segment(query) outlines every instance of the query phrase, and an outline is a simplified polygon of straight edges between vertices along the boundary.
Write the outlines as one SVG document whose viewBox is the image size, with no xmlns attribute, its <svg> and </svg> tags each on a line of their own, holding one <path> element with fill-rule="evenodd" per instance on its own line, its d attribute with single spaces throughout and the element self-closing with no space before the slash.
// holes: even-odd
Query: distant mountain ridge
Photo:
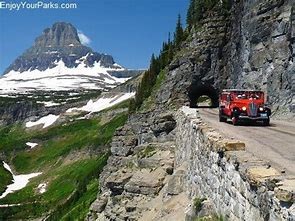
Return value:
<svg viewBox="0 0 295 221">
<path fill-rule="evenodd" d="M 3 78 L 0 78 L 0 83 L 5 86 L 0 89 L 0 93 L 14 93 L 35 90 L 60 90 L 85 89 L 109 89 L 142 72 L 138 70 L 129 70 L 117 64 L 114 60 L 112 56 L 95 52 L 89 47 L 82 44 L 79 38 L 77 29 L 72 24 L 64 22 L 57 22 L 50 28 L 46 28 L 41 35 L 37 37 L 32 47 L 28 49 L 20 56 L 5 70 Z"/>
</svg>

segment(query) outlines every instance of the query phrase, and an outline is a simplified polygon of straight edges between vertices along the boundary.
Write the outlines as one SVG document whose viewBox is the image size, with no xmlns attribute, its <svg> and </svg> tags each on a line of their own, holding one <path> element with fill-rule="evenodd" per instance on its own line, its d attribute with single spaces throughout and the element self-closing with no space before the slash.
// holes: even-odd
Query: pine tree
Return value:
<svg viewBox="0 0 295 221">
<path fill-rule="evenodd" d="M 190 2 L 187 14 L 186 21 L 188 28 L 189 29 L 191 29 L 192 25 L 193 27 L 194 21 L 194 14 L 195 0 L 190 0 Z"/>
<path fill-rule="evenodd" d="M 194 11 L 193 18 L 193 22 L 196 23 L 202 19 L 203 18 L 203 14 L 205 9 L 205 5 L 208 0 L 195 0 L 194 5 Z"/>
<path fill-rule="evenodd" d="M 160 65 L 160 69 L 162 69 L 166 66 L 168 59 L 168 44 L 165 42 L 163 42 L 161 51 L 160 52 L 159 61 Z"/>
<path fill-rule="evenodd" d="M 171 33 L 169 31 L 168 36 L 168 42 L 167 42 L 169 46 L 172 42 L 171 41 Z"/>
<path fill-rule="evenodd" d="M 174 51 L 173 42 L 172 43 L 170 33 L 169 31 L 168 42 L 168 53 L 167 58 L 168 56 L 168 63 L 166 64 L 169 64 L 172 60 L 174 55 Z"/>
<path fill-rule="evenodd" d="M 136 109 L 136 102 L 134 98 L 131 98 L 129 104 L 128 111 L 129 109 L 129 114 L 133 113 Z"/>
<path fill-rule="evenodd" d="M 183 30 L 181 21 L 181 17 L 179 13 L 176 25 L 176 29 L 174 35 L 174 41 L 176 48 L 178 48 L 183 39 Z"/>
</svg>

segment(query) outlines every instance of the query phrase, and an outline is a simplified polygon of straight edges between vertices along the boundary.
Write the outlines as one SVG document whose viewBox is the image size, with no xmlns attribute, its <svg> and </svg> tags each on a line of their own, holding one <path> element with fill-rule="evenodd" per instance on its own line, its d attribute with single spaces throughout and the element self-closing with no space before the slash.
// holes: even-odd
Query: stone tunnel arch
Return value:
<svg viewBox="0 0 295 221">
<path fill-rule="evenodd" d="M 211 100 L 211 106 L 209 107 L 218 107 L 219 103 L 219 101 L 218 90 L 213 87 L 212 85 L 205 83 L 192 83 L 190 87 L 188 89 L 188 95 L 191 109 L 192 108 L 197 108 L 198 106 L 198 99 L 202 96 L 208 96 Z"/>
</svg>

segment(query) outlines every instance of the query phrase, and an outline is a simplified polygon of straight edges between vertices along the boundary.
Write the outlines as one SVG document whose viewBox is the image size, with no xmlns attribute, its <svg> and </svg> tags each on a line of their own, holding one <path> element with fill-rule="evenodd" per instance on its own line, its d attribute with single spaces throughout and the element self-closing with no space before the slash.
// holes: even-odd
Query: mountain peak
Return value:
<svg viewBox="0 0 295 221">
<path fill-rule="evenodd" d="M 53 24 L 51 28 L 47 28 L 43 31 L 42 35 L 35 40 L 34 47 L 44 48 L 45 47 L 59 47 L 78 46 L 82 46 L 79 38 L 77 30 L 72 24 L 64 22 L 57 22 Z"/>
<path fill-rule="evenodd" d="M 112 56 L 99 53 L 95 52 L 90 48 L 82 44 L 79 38 L 77 29 L 73 25 L 69 23 L 63 22 L 56 22 L 50 28 L 46 28 L 39 37 L 37 37 L 32 47 L 27 50 L 20 56 L 5 70 L 4 75 L 12 71 L 23 72 L 36 70 L 43 71 L 54 68 L 58 62 L 62 60 L 67 68 L 75 68 L 81 63 L 81 59 L 88 58 L 85 62 L 85 66 L 93 67 L 95 63 L 100 62 L 100 65 L 104 67 L 112 67 L 114 63 Z"/>
<path fill-rule="evenodd" d="M 130 71 L 115 63 L 112 56 L 96 52 L 89 47 L 82 44 L 79 38 L 77 30 L 72 24 L 64 22 L 57 22 L 50 27 L 45 29 L 41 35 L 35 41 L 35 43 L 20 56 L 6 69 L 4 77 L 0 79 L 0 85 L 6 85 L 0 88 L 0 93 L 15 93 L 36 90 L 74 90 L 80 88 L 106 90 L 119 84 L 124 82 L 130 77 L 140 73 L 139 71 Z"/>
</svg>

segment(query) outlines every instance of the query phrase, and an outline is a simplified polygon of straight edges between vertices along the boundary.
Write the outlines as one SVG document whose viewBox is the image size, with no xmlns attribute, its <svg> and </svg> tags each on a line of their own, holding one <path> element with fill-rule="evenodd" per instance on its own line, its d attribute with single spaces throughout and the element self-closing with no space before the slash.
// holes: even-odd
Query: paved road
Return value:
<svg viewBox="0 0 295 221">
<path fill-rule="evenodd" d="M 287 175 L 295 175 L 295 123 L 275 120 L 271 120 L 270 126 L 266 127 L 259 125 L 250 125 L 245 124 L 237 126 L 233 126 L 230 122 L 222 123 L 218 121 L 218 109 L 201 108 L 203 109 L 198 109 L 201 115 L 202 119 L 226 137 L 232 137 L 245 142 L 246 146 L 246 150 L 254 154 L 258 157 L 267 161 L 269 161 L 272 166 L 280 170 L 285 170 Z"/>
</svg>

